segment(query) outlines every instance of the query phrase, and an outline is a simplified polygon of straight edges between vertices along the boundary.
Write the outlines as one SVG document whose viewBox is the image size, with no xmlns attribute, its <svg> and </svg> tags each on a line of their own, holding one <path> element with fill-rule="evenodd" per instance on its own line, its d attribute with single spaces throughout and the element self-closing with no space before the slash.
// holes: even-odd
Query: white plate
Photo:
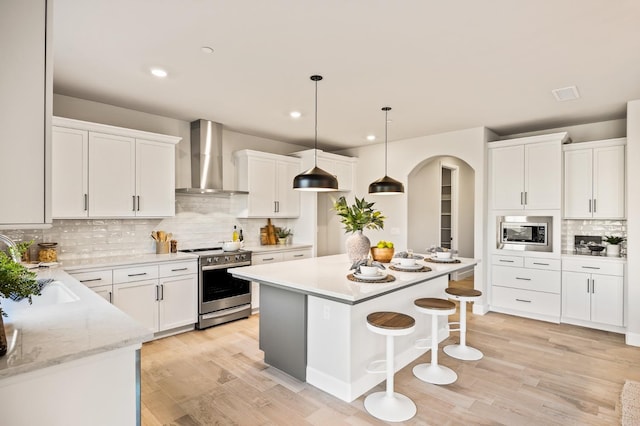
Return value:
<svg viewBox="0 0 640 426">
<path fill-rule="evenodd" d="M 394 267 L 401 270 L 417 270 L 423 268 L 423 265 L 421 264 L 409 265 L 404 265 L 404 266 L 398 263 L 394 264 Z"/>
<path fill-rule="evenodd" d="M 354 277 L 358 279 L 373 281 L 381 280 L 386 278 L 387 274 L 385 273 L 379 273 L 376 275 L 364 275 L 357 273 L 353 273 Z"/>
<path fill-rule="evenodd" d="M 439 258 L 435 256 L 432 256 L 431 259 L 438 262 L 448 263 L 457 261 L 453 258 Z"/>
</svg>

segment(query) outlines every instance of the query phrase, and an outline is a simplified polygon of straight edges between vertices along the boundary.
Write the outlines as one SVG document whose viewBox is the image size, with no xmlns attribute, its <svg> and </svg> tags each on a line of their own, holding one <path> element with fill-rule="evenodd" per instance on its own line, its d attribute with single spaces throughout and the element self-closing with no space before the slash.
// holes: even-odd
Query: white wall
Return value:
<svg viewBox="0 0 640 426">
<path fill-rule="evenodd" d="M 631 345 L 640 346 L 640 310 L 637 306 L 640 302 L 640 193 L 637 188 L 640 177 L 640 130 L 640 100 L 635 100 L 627 103 L 627 219 L 627 280 L 628 290 L 625 307 L 627 315 L 627 327 L 626 342 Z"/>
</svg>

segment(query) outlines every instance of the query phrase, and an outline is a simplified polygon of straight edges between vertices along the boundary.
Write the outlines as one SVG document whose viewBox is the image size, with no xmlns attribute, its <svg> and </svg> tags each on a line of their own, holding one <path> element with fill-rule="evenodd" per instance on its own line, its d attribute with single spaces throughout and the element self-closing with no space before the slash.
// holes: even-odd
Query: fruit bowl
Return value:
<svg viewBox="0 0 640 426">
<path fill-rule="evenodd" d="M 371 248 L 371 253 L 373 260 L 383 263 L 390 263 L 391 260 L 394 254 L 394 248 L 380 248 L 375 246 Z"/>
</svg>

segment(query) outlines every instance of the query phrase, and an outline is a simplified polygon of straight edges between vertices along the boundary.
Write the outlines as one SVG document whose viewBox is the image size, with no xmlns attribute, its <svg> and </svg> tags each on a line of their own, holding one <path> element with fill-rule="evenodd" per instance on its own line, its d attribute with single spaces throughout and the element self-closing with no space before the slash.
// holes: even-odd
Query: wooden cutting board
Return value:
<svg viewBox="0 0 640 426">
<path fill-rule="evenodd" d="M 271 223 L 271 219 L 268 219 L 267 226 L 260 228 L 260 241 L 261 245 L 275 245 L 277 242 L 276 233 L 276 229 Z"/>
</svg>

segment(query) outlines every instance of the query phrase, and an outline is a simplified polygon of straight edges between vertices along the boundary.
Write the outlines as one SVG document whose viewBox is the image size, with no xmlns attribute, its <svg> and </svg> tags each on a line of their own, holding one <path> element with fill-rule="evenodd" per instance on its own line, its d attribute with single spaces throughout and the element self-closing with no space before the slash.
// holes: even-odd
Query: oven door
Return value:
<svg viewBox="0 0 640 426">
<path fill-rule="evenodd" d="M 203 314 L 251 303 L 251 285 L 250 281 L 245 280 L 234 277 L 229 273 L 228 268 L 214 269 L 208 269 L 202 268 L 201 273 L 200 288 L 199 295 L 200 309 L 199 313 Z"/>
</svg>

